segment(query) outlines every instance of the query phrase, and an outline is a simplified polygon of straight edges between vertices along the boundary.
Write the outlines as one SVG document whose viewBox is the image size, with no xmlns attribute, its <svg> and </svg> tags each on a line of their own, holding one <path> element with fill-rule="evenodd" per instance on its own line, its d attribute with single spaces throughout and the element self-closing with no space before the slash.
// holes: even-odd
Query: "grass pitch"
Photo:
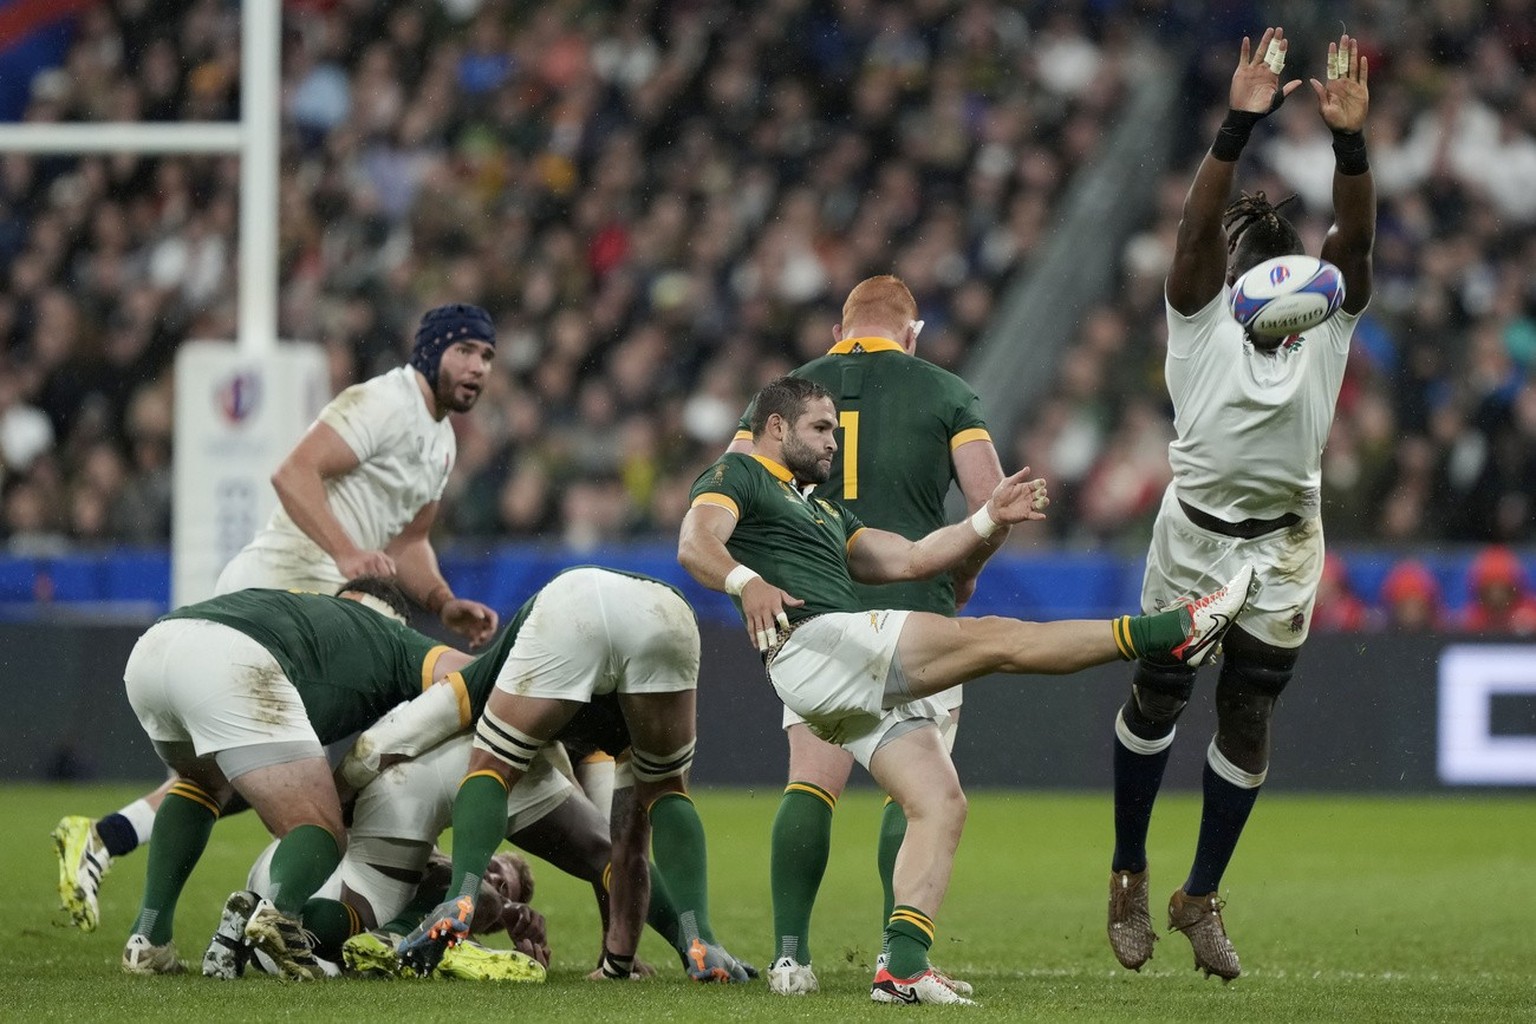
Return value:
<svg viewBox="0 0 1536 1024">
<path fill-rule="evenodd" d="M 666 945 L 649 935 L 640 950 L 662 973 L 648 982 L 596 984 L 583 981 L 600 948 L 596 913 L 588 890 L 537 861 L 535 905 L 548 917 L 554 956 L 549 982 L 541 986 L 352 980 L 293 986 L 260 976 L 225 985 L 198 977 L 145 979 L 120 975 L 117 963 L 142 887 L 143 853 L 119 861 L 103 887 L 103 927 L 89 936 L 56 924 L 55 867 L 47 832 L 63 813 L 104 813 L 136 794 L 132 787 L 0 787 L 0 818 L 6 829 L 0 899 L 8 926 L 0 930 L 0 1020 L 193 1022 L 205 1020 L 418 1021 L 489 1019 L 528 1021 L 888 1020 L 893 1016 L 942 1014 L 976 1020 L 1242 1022 L 1349 1021 L 1536 1021 L 1536 816 L 1530 795 L 1425 798 L 1263 797 L 1224 885 L 1229 930 L 1244 962 L 1244 976 L 1228 986 L 1194 973 L 1185 939 L 1167 934 L 1140 975 L 1120 970 L 1103 938 L 1110 834 L 1108 795 L 976 792 L 949 899 L 940 916 L 935 962 L 976 984 L 979 1009 L 899 1009 L 869 1004 L 866 991 L 879 938 L 879 890 L 872 866 L 880 799 L 868 789 L 847 793 L 837 812 L 833 855 L 814 924 L 812 950 L 823 992 L 800 1000 L 770 996 L 764 982 L 727 989 L 688 983 Z M 765 969 L 772 950 L 766 843 L 778 792 L 705 790 L 697 799 L 710 839 L 713 920 L 728 948 Z M 180 905 L 177 945 L 195 968 L 224 896 L 239 885 L 264 836 L 253 815 L 222 822 Z M 1155 921 L 1164 896 L 1182 882 L 1194 841 L 1199 802 L 1191 795 L 1165 794 L 1150 837 Z"/>
</svg>

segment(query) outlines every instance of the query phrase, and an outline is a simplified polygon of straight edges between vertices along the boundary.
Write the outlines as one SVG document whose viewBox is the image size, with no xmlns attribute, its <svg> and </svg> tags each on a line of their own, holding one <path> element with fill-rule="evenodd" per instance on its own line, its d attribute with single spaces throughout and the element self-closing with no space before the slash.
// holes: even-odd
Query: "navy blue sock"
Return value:
<svg viewBox="0 0 1536 1024">
<path fill-rule="evenodd" d="M 98 834 L 110 855 L 114 857 L 120 857 L 136 849 L 139 844 L 136 830 L 128 818 L 119 813 L 114 812 L 96 821 L 95 827 Z"/>
<path fill-rule="evenodd" d="M 1217 774 L 1208 761 L 1203 772 L 1203 809 L 1196 854 L 1190 874 L 1183 888 L 1191 896 L 1202 896 L 1215 892 L 1228 865 L 1259 792 L 1259 787 L 1248 788 L 1236 785 Z"/>
<path fill-rule="evenodd" d="M 1171 732 L 1161 740 L 1141 741 L 1154 744 L 1169 741 L 1161 750 L 1151 753 L 1137 753 L 1126 745 L 1128 730 L 1123 726 L 1124 713 L 1123 709 L 1117 723 L 1113 754 L 1115 847 L 1112 863 L 1112 870 L 1139 872 L 1147 868 L 1146 839 L 1154 804 L 1171 751 Z M 1130 739 L 1141 739 L 1130 733 Z"/>
</svg>

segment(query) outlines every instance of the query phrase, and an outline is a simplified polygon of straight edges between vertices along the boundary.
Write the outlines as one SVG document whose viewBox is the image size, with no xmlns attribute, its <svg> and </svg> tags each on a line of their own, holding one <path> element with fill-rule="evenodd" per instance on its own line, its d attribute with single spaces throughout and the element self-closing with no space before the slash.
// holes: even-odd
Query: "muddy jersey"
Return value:
<svg viewBox="0 0 1536 1024">
<path fill-rule="evenodd" d="M 323 482 L 330 508 L 352 541 L 362 550 L 384 550 L 427 505 L 441 498 L 456 458 L 456 436 L 449 420 L 435 420 L 421 392 L 415 369 L 402 367 L 345 389 L 322 410 L 317 420 L 335 430 L 359 461 L 356 468 Z M 279 502 L 268 522 L 242 552 L 257 554 L 272 575 L 270 585 L 276 585 L 289 577 L 321 580 L 330 592 L 345 581 L 333 559 L 297 526 Z"/>
</svg>

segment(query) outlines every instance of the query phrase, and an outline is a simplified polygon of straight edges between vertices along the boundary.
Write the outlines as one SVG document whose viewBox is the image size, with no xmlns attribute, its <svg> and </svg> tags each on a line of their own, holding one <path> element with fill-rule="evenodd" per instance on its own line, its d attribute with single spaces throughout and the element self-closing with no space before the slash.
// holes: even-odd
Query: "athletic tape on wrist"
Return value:
<svg viewBox="0 0 1536 1024">
<path fill-rule="evenodd" d="M 752 580 L 760 578 L 760 574 L 745 565 L 739 564 L 728 573 L 724 581 L 724 588 L 726 593 L 734 597 L 739 597 L 746 584 Z"/>
<path fill-rule="evenodd" d="M 999 530 L 999 525 L 990 514 L 987 504 L 983 504 L 969 519 L 970 524 L 983 541 L 988 539 Z"/>
</svg>

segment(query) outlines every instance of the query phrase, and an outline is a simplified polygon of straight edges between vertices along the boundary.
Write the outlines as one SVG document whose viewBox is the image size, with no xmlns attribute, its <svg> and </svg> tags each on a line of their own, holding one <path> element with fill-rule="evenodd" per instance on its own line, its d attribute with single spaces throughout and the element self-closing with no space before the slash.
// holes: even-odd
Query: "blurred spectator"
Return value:
<svg viewBox="0 0 1536 1024">
<path fill-rule="evenodd" d="M 1323 571 L 1312 615 L 1311 628 L 1319 632 L 1356 632 L 1373 628 L 1375 622 L 1368 605 L 1353 591 L 1343 560 L 1330 551 L 1325 556 Z"/>
<path fill-rule="evenodd" d="M 1536 633 L 1536 598 L 1529 593 L 1525 570 L 1516 555 L 1507 547 L 1494 547 L 1480 551 L 1468 569 L 1468 588 L 1470 600 L 1462 615 L 1461 625 L 1466 631 L 1486 634 L 1528 636 Z"/>
<path fill-rule="evenodd" d="M 1386 618 L 1386 629 L 1396 632 L 1433 632 L 1443 628 L 1446 624 L 1438 583 L 1432 573 L 1419 561 L 1411 559 L 1397 563 L 1385 578 L 1381 590 L 1381 601 Z"/>
<path fill-rule="evenodd" d="M 828 305 L 870 273 L 901 273 L 929 314 L 928 357 L 959 369 L 1020 270 L 1043 249 L 1063 193 L 1098 155 L 1148 50 L 1187 55 L 1188 118 L 1219 116 L 1243 4 L 1192 20 L 1178 4 L 1019 5 L 1000 0 L 885 3 L 604 0 L 526 5 L 503 0 L 310 0 L 284 4 L 280 334 L 324 344 L 338 389 L 399 362 L 416 315 L 439 301 L 477 302 L 494 311 L 506 350 L 465 439 L 449 530 L 592 545 L 675 530 L 689 478 L 721 451 L 749 394 L 773 373 L 811 357 L 827 335 Z M 1536 61 L 1528 0 L 1497 4 L 1346 5 L 1351 26 L 1372 49 L 1372 158 L 1381 198 L 1375 298 L 1357 334 L 1323 471 L 1331 535 L 1350 541 L 1512 543 L 1536 542 Z M 6 543 L 53 545 L 70 532 L 104 542 L 163 543 L 169 533 L 169 370 L 183 339 L 233 337 L 238 166 L 230 157 L 0 156 L 0 453 L 6 495 L 20 491 Z M 1085 315 L 1019 435 L 999 447 L 1051 478 L 1056 505 L 1046 530 L 1021 532 L 1015 543 L 1139 546 L 1151 518 L 1171 416 L 1162 399 L 1162 282 L 1196 148 L 1177 154 L 1144 228 L 1124 249 L 1121 285 Z M 32 121 L 227 119 L 239 106 L 238 4 L 220 0 L 88 4 L 60 66 L 34 79 L 24 117 Z M 1326 142 L 1305 89 L 1259 132 L 1246 180 L 1277 197 L 1297 192 L 1296 221 L 1312 251 L 1330 223 L 1329 181 L 1312 158 Z M 1311 66 L 1325 40 L 1304 29 L 1339 16 L 1317 3 L 1299 9 L 1292 59 Z M 118 450 L 122 477 L 102 486 L 103 440 Z"/>
</svg>

